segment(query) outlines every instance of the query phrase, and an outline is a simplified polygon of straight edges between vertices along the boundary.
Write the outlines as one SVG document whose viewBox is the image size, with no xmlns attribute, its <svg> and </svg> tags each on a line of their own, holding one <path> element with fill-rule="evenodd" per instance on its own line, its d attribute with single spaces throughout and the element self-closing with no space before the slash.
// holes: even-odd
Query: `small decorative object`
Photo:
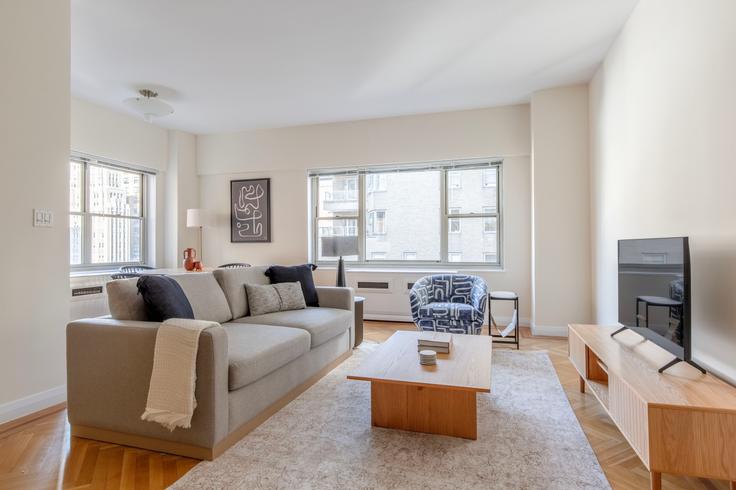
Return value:
<svg viewBox="0 0 736 490">
<path fill-rule="evenodd" d="M 418 351 L 429 350 L 439 353 L 449 354 L 452 346 L 452 336 L 450 333 L 429 331 L 423 331 L 419 333 L 418 342 Z"/>
<path fill-rule="evenodd" d="M 198 272 L 202 272 L 203 270 L 202 262 L 199 260 L 195 260 L 194 263 L 194 271 Z"/>
<path fill-rule="evenodd" d="M 358 236 L 332 236 L 328 237 L 321 237 L 321 257 L 339 257 L 336 280 L 336 286 L 341 287 L 346 287 L 346 282 L 343 256 L 358 255 Z"/>
<path fill-rule="evenodd" d="M 196 250 L 193 248 L 186 248 L 183 253 L 184 258 L 183 263 L 185 270 L 189 271 L 193 271 L 195 268 L 195 264 Z"/>
<path fill-rule="evenodd" d="M 432 350 L 419 350 L 420 364 L 423 365 L 435 365 L 437 360 L 436 356 L 436 352 Z"/>
<path fill-rule="evenodd" d="M 271 242 L 270 229 L 270 178 L 261 179 L 235 180 L 230 182 L 231 188 L 231 242 L 236 243 Z"/>
<path fill-rule="evenodd" d="M 202 262 L 204 257 L 203 250 L 203 227 L 208 225 L 207 212 L 203 209 L 187 209 L 187 221 L 186 226 L 189 228 L 199 228 L 199 247 L 200 252 L 199 257 Z"/>
</svg>

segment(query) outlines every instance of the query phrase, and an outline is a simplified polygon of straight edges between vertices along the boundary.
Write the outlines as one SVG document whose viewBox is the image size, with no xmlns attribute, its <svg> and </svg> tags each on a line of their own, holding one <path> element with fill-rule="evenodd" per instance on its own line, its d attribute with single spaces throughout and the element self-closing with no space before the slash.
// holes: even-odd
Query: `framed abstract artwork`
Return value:
<svg viewBox="0 0 736 490">
<path fill-rule="evenodd" d="M 240 243 L 271 242 L 270 227 L 270 178 L 236 180 L 230 181 L 231 189 L 231 242 Z"/>
</svg>

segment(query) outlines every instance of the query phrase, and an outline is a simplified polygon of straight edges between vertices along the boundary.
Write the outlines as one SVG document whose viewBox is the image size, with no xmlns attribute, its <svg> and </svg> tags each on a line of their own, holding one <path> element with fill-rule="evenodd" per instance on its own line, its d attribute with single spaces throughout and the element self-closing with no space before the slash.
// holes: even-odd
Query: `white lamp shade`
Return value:
<svg viewBox="0 0 736 490">
<path fill-rule="evenodd" d="M 206 211 L 202 209 L 187 209 L 187 227 L 202 227 L 206 225 Z"/>
</svg>

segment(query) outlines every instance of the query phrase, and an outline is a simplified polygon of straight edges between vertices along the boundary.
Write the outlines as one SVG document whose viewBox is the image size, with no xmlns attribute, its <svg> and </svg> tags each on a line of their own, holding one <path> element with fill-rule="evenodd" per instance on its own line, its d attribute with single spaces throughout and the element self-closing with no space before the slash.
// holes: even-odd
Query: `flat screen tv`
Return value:
<svg viewBox="0 0 736 490">
<path fill-rule="evenodd" d="M 673 354 L 676 359 L 661 368 L 660 372 L 682 360 L 705 372 L 691 360 L 691 327 L 690 262 L 688 238 L 684 237 L 668 238 L 636 239 L 618 240 L 618 320 L 623 327 L 612 334 L 612 336 L 626 329 L 630 329 Z"/>
</svg>

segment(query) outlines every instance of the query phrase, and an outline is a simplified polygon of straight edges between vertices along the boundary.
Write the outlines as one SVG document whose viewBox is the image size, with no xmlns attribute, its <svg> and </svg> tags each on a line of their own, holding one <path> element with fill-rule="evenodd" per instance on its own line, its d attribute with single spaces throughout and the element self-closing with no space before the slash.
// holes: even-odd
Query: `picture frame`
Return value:
<svg viewBox="0 0 736 490">
<path fill-rule="evenodd" d="M 270 178 L 230 180 L 230 207 L 231 243 L 271 243 Z"/>
</svg>

